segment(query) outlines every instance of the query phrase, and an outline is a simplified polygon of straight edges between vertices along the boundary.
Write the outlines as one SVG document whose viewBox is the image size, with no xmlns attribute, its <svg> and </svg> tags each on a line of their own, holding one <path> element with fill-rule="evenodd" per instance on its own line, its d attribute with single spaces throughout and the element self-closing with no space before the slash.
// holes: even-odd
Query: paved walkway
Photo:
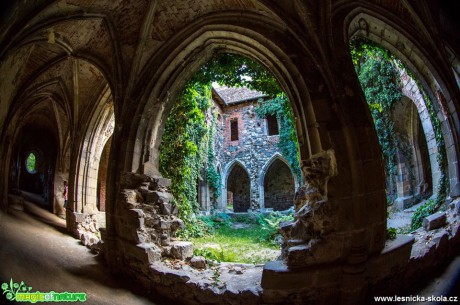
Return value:
<svg viewBox="0 0 460 305">
<path fill-rule="evenodd" d="M 407 209 L 403 210 L 396 210 L 394 206 L 389 208 L 389 216 L 387 219 L 387 227 L 390 228 L 406 228 L 408 229 L 410 227 L 411 221 L 412 216 L 417 209 L 417 208 L 426 203 L 425 199 L 424 201 L 421 202 Z"/>
<path fill-rule="evenodd" d="M 123 305 L 168 304 L 159 297 L 150 296 L 130 282 L 113 276 L 105 265 L 96 259 L 94 255 L 76 239 L 66 233 L 64 220 L 30 203 L 25 203 L 25 212 L 10 209 L 8 213 L 0 212 L 0 283 L 9 282 L 10 278 L 17 282 L 24 281 L 26 285 L 33 287 L 31 291 L 50 292 L 87 292 L 87 304 L 107 305 L 118 304 Z M 4 295 L 0 292 L 0 304 L 14 304 L 4 299 Z"/>
</svg>

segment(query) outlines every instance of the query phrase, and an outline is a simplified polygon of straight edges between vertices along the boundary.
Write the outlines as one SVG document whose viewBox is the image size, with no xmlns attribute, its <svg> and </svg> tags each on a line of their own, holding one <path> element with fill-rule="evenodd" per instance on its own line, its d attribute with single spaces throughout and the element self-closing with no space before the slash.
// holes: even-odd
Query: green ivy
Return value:
<svg viewBox="0 0 460 305">
<path fill-rule="evenodd" d="M 215 153 L 214 149 L 215 145 L 215 136 L 217 124 L 217 112 L 212 114 L 212 120 L 211 125 L 208 129 L 208 142 L 207 157 L 206 174 L 207 182 L 212 192 L 214 205 L 216 205 L 217 198 L 221 195 L 221 174 L 217 171 L 214 160 L 215 158 Z"/>
<path fill-rule="evenodd" d="M 373 119 L 384 161 L 385 169 L 387 177 L 394 177 L 396 173 L 396 166 L 395 157 L 399 142 L 395 132 L 395 127 L 391 115 L 393 109 L 396 102 L 400 101 L 402 97 L 401 89 L 399 85 L 400 79 L 393 55 L 387 50 L 364 38 L 359 37 L 352 40 L 350 47 L 352 58 L 359 81 L 361 85 Z M 390 181 L 390 185 L 391 193 L 394 188 L 394 181 Z"/>
<path fill-rule="evenodd" d="M 160 149 L 160 170 L 163 176 L 170 178 L 172 180 L 171 191 L 175 198 L 175 202 L 179 210 L 179 216 L 183 219 L 186 224 L 193 224 L 196 219 L 194 214 L 198 209 L 199 205 L 197 199 L 197 189 L 196 184 L 206 156 L 206 138 L 207 130 L 204 112 L 210 107 L 211 91 L 211 85 L 192 81 L 188 83 L 177 101 L 173 106 L 166 122 L 162 142 Z"/>
<path fill-rule="evenodd" d="M 412 216 L 411 230 L 415 230 L 422 225 L 423 218 L 439 210 L 444 202 L 448 192 L 448 179 L 446 174 L 447 164 L 447 159 L 445 145 L 440 122 L 431 102 L 420 83 L 412 72 L 405 67 L 402 62 L 387 50 L 372 42 L 362 37 L 358 37 L 351 42 L 350 47 L 353 62 L 372 114 L 385 162 L 387 174 L 393 174 L 395 170 L 395 164 L 393 158 L 397 148 L 401 151 L 406 159 L 410 160 L 410 149 L 404 141 L 398 139 L 394 132 L 394 125 L 390 119 L 390 111 L 395 103 L 402 97 L 399 87 L 399 74 L 396 69 L 396 65 L 405 71 L 416 83 L 423 96 L 434 130 L 438 150 L 437 159 L 440 169 L 441 175 L 436 199 L 427 201 L 424 205 L 420 206 Z M 409 167 L 409 174 L 412 181 L 413 174 Z"/>
<path fill-rule="evenodd" d="M 437 200 L 429 199 L 426 203 L 422 205 L 416 210 L 412 216 L 410 230 L 413 231 L 421 227 L 423 223 L 423 219 L 428 216 L 436 212 L 438 209 L 437 204 L 438 206 Z"/>
<path fill-rule="evenodd" d="M 279 132 L 279 139 L 278 146 L 283 156 L 288 162 L 295 176 L 301 181 L 301 176 L 299 150 L 294 122 L 294 117 L 290 106 L 289 101 L 285 95 L 281 93 L 273 99 L 262 102 L 257 105 L 254 110 L 259 117 L 264 118 L 268 115 L 276 116 L 280 125 Z"/>
<path fill-rule="evenodd" d="M 246 57 L 235 54 L 222 53 L 224 54 L 216 54 L 208 63 L 201 67 L 195 78 L 199 83 L 204 84 L 215 82 L 222 86 L 233 87 L 245 87 L 263 92 L 270 96 L 275 96 L 282 92 L 276 80 L 270 72 L 258 63 Z"/>
<path fill-rule="evenodd" d="M 387 228 L 387 240 L 392 240 L 396 239 L 397 233 L 397 229 L 395 228 L 389 227 L 391 228 Z"/>
</svg>

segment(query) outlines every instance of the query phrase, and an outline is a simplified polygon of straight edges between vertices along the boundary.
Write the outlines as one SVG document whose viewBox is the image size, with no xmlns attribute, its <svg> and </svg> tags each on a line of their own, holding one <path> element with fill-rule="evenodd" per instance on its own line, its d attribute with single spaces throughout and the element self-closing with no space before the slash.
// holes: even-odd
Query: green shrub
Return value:
<svg viewBox="0 0 460 305">
<path fill-rule="evenodd" d="M 421 227 L 423 223 L 423 219 L 428 216 L 434 213 L 438 208 L 438 200 L 429 199 L 426 203 L 420 206 L 414 213 L 411 220 L 411 225 L 410 230 L 413 231 Z"/>
<path fill-rule="evenodd" d="M 231 217 L 231 222 L 233 223 L 237 223 L 254 224 L 258 224 L 258 216 L 252 213 L 247 214 L 249 215 L 236 215 Z"/>
<path fill-rule="evenodd" d="M 387 228 L 387 239 L 390 240 L 394 240 L 396 237 L 397 233 L 397 229 L 395 228 L 389 227 L 391 228 Z"/>
<path fill-rule="evenodd" d="M 267 235 L 266 240 L 272 243 L 275 243 L 275 238 L 280 234 L 279 230 L 279 226 L 281 222 L 292 221 L 294 218 L 292 213 L 287 214 L 285 215 L 279 212 L 273 212 L 266 216 L 260 214 L 258 218 L 258 222 Z"/>
<path fill-rule="evenodd" d="M 237 262 L 238 258 L 236 254 L 232 251 L 227 249 L 225 251 L 221 244 L 219 244 L 219 249 L 218 249 L 211 247 L 202 247 L 195 249 L 194 250 L 194 255 L 197 256 L 202 256 L 206 258 L 207 260 L 221 262 Z"/>
</svg>

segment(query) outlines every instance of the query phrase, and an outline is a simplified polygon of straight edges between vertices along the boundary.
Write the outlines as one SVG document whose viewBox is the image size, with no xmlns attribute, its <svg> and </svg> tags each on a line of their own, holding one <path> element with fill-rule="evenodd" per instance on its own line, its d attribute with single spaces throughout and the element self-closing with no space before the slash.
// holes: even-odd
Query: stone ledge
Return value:
<svg viewBox="0 0 460 305">
<path fill-rule="evenodd" d="M 340 265 L 328 265 L 314 266 L 307 268 L 301 268 L 289 269 L 285 262 L 281 261 L 272 261 L 266 263 L 263 270 L 262 280 L 261 285 L 263 289 L 274 289 L 278 290 L 283 289 L 299 289 L 309 287 L 315 287 L 316 285 L 327 286 L 340 283 L 341 273 L 342 271 Z M 321 281 L 317 280 L 321 277 Z M 324 276 L 325 273 L 329 276 Z"/>
<path fill-rule="evenodd" d="M 423 221 L 423 228 L 427 231 L 433 230 L 441 227 L 445 225 L 446 223 L 447 218 L 445 213 L 443 212 L 438 212 L 436 213 L 431 215 L 424 218 Z"/>
<path fill-rule="evenodd" d="M 405 235 L 397 235 L 397 238 L 393 240 L 388 240 L 385 245 L 384 249 L 382 250 L 381 255 L 385 255 L 385 254 L 399 250 L 403 250 L 403 247 L 408 246 L 412 246 L 415 240 L 415 236 Z"/>
</svg>

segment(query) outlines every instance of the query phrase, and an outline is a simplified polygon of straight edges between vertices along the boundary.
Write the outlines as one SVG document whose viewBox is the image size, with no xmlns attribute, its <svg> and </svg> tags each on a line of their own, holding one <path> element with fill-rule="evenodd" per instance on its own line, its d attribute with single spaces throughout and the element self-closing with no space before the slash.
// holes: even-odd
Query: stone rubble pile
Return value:
<svg viewBox="0 0 460 305">
<path fill-rule="evenodd" d="M 131 173 L 126 173 L 122 180 L 122 189 L 118 213 L 119 227 L 117 234 L 124 238 L 127 241 L 134 243 L 139 250 L 147 255 L 149 263 L 161 260 L 162 257 L 170 257 L 183 260 L 193 256 L 193 248 L 191 242 L 178 241 L 174 239 L 176 231 L 184 227 L 183 221 L 177 217 L 178 213 L 178 209 L 173 202 L 173 195 L 167 191 L 172 182 L 168 179 Z"/>
</svg>

